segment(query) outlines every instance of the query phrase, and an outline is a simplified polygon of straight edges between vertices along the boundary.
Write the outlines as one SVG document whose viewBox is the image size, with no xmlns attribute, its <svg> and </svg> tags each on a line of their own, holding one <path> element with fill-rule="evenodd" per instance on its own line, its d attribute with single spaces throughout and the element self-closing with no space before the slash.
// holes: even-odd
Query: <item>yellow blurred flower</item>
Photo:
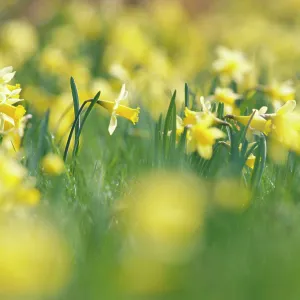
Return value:
<svg viewBox="0 0 300 300">
<path fill-rule="evenodd" d="M 34 189 L 35 181 L 28 177 L 28 173 L 26 169 L 18 162 L 16 158 L 11 157 L 8 153 L 1 149 L 0 154 L 0 164 L 1 168 L 0 177 L 0 206 L 1 210 L 8 211 L 16 207 L 23 206 L 35 206 L 39 202 L 40 196 L 38 191 Z"/>
<path fill-rule="evenodd" d="M 157 171 L 141 177 L 131 189 L 130 193 L 119 205 L 122 209 L 121 214 L 125 232 L 124 239 L 124 250 L 121 257 L 120 268 L 120 278 L 122 287 L 133 293 L 139 293 L 158 292 L 166 289 L 169 278 L 173 266 L 185 264 L 191 259 L 201 237 L 203 229 L 206 202 L 207 198 L 205 186 L 195 175 L 187 173 L 162 171 Z"/>
<path fill-rule="evenodd" d="M 65 74 L 69 75 L 69 70 L 70 72 L 71 66 L 70 62 L 68 59 L 66 54 L 62 49 L 51 47 L 46 47 L 41 54 L 40 59 L 40 67 L 42 71 L 48 73 L 62 76 L 61 75 Z"/>
<path fill-rule="evenodd" d="M 42 220 L 27 216 L 22 218 L 13 217 L 11 218 L 1 219 L 0 226 L 0 268 L 3 272 L 0 272 L 0 294 L 6 298 L 13 297 L 29 297 L 34 298 L 38 296 L 52 296 L 58 294 L 68 282 L 70 277 L 70 252 L 66 242 L 56 228 Z"/>
<path fill-rule="evenodd" d="M 24 20 L 12 20 L 3 24 L 2 25 L 0 31 L 0 43 L 2 46 L 2 52 L 6 55 L 7 59 L 6 63 L 12 64 L 12 63 L 16 66 L 22 64 L 29 58 L 34 54 L 38 46 L 38 37 L 37 32 L 34 26 L 28 22 Z"/>
<path fill-rule="evenodd" d="M 217 87 L 215 91 L 214 95 L 209 98 L 210 101 L 216 101 L 224 104 L 224 110 L 225 114 L 233 114 L 238 115 L 239 113 L 239 109 L 236 105 L 236 100 L 238 100 L 241 96 L 233 91 L 232 89 L 228 88 L 223 88 Z"/>
<path fill-rule="evenodd" d="M 274 80 L 270 86 L 265 87 L 264 91 L 271 99 L 272 100 L 275 107 L 276 109 L 281 104 L 286 102 L 290 100 L 295 100 L 295 94 L 296 92 L 292 82 L 290 81 L 282 82 L 284 83 L 279 83 L 275 81 Z"/>
<path fill-rule="evenodd" d="M 300 153 L 300 113 L 294 111 L 296 104 L 295 100 L 289 100 L 273 114 L 270 116 L 272 120 L 272 132 L 270 144 L 271 151 L 269 152 L 274 160 L 280 163 L 284 162 L 287 156 L 287 152 L 290 150 L 295 152 Z"/>
<path fill-rule="evenodd" d="M 67 8 L 67 13 L 71 23 L 75 25 L 74 31 L 78 34 L 82 35 L 84 38 L 93 40 L 100 36 L 102 29 L 102 24 L 101 22 L 102 18 L 100 18 L 95 6 L 87 2 L 77 1 L 73 1 Z M 75 39 L 77 39 L 77 35 L 76 37 Z"/>
<path fill-rule="evenodd" d="M 194 243 L 195 233 L 201 232 L 204 220 L 204 209 L 206 198 L 206 191 L 202 183 L 196 176 L 187 173 L 177 173 L 158 171 L 143 177 L 135 186 L 127 201 L 126 224 L 129 235 L 133 235 L 144 251 L 152 253 L 158 260 L 167 261 L 180 261 L 182 255 L 186 255 L 186 250 L 190 248 Z"/>
<path fill-rule="evenodd" d="M 63 161 L 61 157 L 58 155 L 53 153 L 49 153 L 43 158 L 42 163 L 42 167 L 44 172 L 50 175 L 58 175 L 62 174 L 65 170 L 65 166 Z"/>
<path fill-rule="evenodd" d="M 214 94 L 214 99 L 219 102 L 223 103 L 227 105 L 232 106 L 234 105 L 236 100 L 241 96 L 231 90 L 233 89 L 227 88 L 223 88 L 217 87 Z"/>
<path fill-rule="evenodd" d="M 214 187 L 214 200 L 217 205 L 221 208 L 227 210 L 237 212 L 242 212 L 247 209 L 250 203 L 251 198 L 251 194 L 249 189 L 242 184 L 239 179 L 235 178 L 227 178 L 223 177 L 216 180 Z"/>
<path fill-rule="evenodd" d="M 242 82 L 246 74 L 251 70 L 251 66 L 244 56 L 242 52 L 238 51 L 234 51 L 220 46 L 217 50 L 218 58 L 213 64 L 213 70 L 218 74 L 225 80 L 234 80 L 238 82 Z"/>
<path fill-rule="evenodd" d="M 36 86 L 27 85 L 24 89 L 22 93 L 23 96 L 26 100 L 30 106 L 30 108 L 34 110 L 34 112 L 40 115 L 44 114 L 51 105 L 52 101 L 54 101 L 53 96 L 46 92 L 42 87 Z"/>
</svg>

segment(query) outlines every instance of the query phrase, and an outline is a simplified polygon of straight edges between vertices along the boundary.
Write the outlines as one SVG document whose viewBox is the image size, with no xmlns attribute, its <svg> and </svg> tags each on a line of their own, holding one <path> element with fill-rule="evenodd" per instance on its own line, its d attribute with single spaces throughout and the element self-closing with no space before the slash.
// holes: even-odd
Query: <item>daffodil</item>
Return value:
<svg viewBox="0 0 300 300">
<path fill-rule="evenodd" d="M 232 89 L 228 88 L 223 88 L 217 87 L 213 96 L 209 97 L 211 101 L 216 101 L 224 104 L 224 110 L 226 114 L 233 114 L 237 115 L 239 114 L 239 110 L 237 106 L 236 107 L 236 102 L 240 97 L 240 95 L 234 92 Z"/>
<path fill-rule="evenodd" d="M 138 123 L 139 117 L 139 113 L 140 109 L 138 108 L 134 109 L 120 104 L 120 102 L 126 99 L 128 95 L 128 91 L 126 89 L 125 84 L 123 84 L 119 95 L 115 102 L 102 100 L 98 101 L 98 105 L 99 104 L 107 110 L 111 115 L 110 123 L 109 126 L 108 130 L 111 136 L 113 134 L 117 126 L 117 116 L 120 116 L 129 120 L 134 124 Z"/>
<path fill-rule="evenodd" d="M 188 152 L 192 152 L 197 151 L 199 155 L 206 159 L 210 159 L 212 157 L 213 147 L 217 139 L 222 138 L 225 136 L 224 132 L 219 129 L 215 127 L 211 127 L 214 121 L 213 118 L 206 118 L 190 128 L 188 132 L 187 139 L 187 148 Z"/>
<path fill-rule="evenodd" d="M 223 88 L 217 87 L 214 94 L 214 99 L 219 102 L 223 103 L 227 105 L 233 106 L 238 98 L 241 96 L 234 92 L 233 91 L 233 90 L 229 88 Z"/>
<path fill-rule="evenodd" d="M 294 111 L 296 104 L 295 100 L 291 100 L 286 102 L 283 106 L 278 109 L 275 114 L 268 116 L 272 121 L 272 126 L 271 145 L 274 151 L 272 151 L 274 157 L 279 153 L 280 145 L 286 149 L 294 151 L 300 154 L 300 114 Z M 280 157 L 284 157 L 281 155 L 280 153 Z"/>
<path fill-rule="evenodd" d="M 197 124 L 200 121 L 201 117 L 203 114 L 202 112 L 198 112 L 190 110 L 189 108 L 185 107 L 184 111 L 185 117 L 184 116 L 183 122 L 184 126 L 193 125 Z"/>
<path fill-rule="evenodd" d="M 65 167 L 64 163 L 62 159 L 59 155 L 53 153 L 49 153 L 43 158 L 42 162 L 42 166 L 43 170 L 46 174 L 53 175 L 59 175 L 63 173 L 65 169 Z"/>
<path fill-rule="evenodd" d="M 213 70 L 223 78 L 228 80 L 234 80 L 238 82 L 241 82 L 246 74 L 251 70 L 251 66 L 241 51 L 234 51 L 227 48 L 221 46 L 217 50 L 218 58 L 213 64 Z"/>
<path fill-rule="evenodd" d="M 295 98 L 295 89 L 292 82 L 291 81 L 287 81 L 282 83 L 279 83 L 275 81 L 273 81 L 269 86 L 265 87 L 264 91 L 271 99 L 276 107 L 282 103 L 282 102 L 286 102 L 290 100 L 294 100 Z"/>
<path fill-rule="evenodd" d="M 12 67 L 6 67 L 0 70 L 0 104 L 5 103 L 13 104 L 14 100 L 12 99 L 18 99 L 19 97 L 20 91 L 21 93 L 20 85 L 16 85 L 16 86 L 9 85 L 9 83 L 13 78 L 15 74 Z M 17 102 L 21 100 L 19 100 L 14 101 Z"/>
<path fill-rule="evenodd" d="M 184 126 L 189 126 L 197 124 L 200 120 L 207 119 L 205 118 L 211 119 L 216 123 L 222 123 L 221 119 L 216 118 L 215 114 L 214 114 L 210 111 L 211 107 L 210 105 L 210 101 L 205 101 L 204 97 L 200 97 L 200 101 L 201 111 L 199 112 L 191 110 L 187 107 L 185 107 L 184 112 L 185 118 L 184 116 L 183 122 Z"/>
<path fill-rule="evenodd" d="M 2 69 L 0 69 L 0 85 L 6 84 L 10 82 L 13 78 L 15 76 L 15 72 L 13 71 L 13 67 L 9 66 L 11 67 L 6 67 Z"/>
<path fill-rule="evenodd" d="M 14 130 L 20 128 L 22 124 L 22 119 L 23 121 L 26 112 L 25 108 L 21 105 L 15 106 L 7 104 L 0 104 L 0 133 L 6 133 Z"/>
<path fill-rule="evenodd" d="M 256 110 L 252 113 L 255 115 L 243 116 L 226 116 L 233 119 L 237 121 L 245 126 L 249 123 L 250 119 L 252 118 L 251 122 L 249 126 L 250 129 L 258 131 L 263 133 L 267 135 L 270 133 L 272 125 L 272 121 L 265 118 L 261 115 L 264 115 L 267 110 L 267 107 L 263 107 L 259 110 Z"/>
</svg>

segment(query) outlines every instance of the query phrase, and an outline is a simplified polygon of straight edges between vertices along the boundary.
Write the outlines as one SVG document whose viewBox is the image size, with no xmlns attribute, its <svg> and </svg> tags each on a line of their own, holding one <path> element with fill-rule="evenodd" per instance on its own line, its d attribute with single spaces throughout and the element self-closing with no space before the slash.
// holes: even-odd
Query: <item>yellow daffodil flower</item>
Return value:
<svg viewBox="0 0 300 300">
<path fill-rule="evenodd" d="M 231 118 L 232 118 L 247 127 L 248 121 L 249 123 L 251 116 L 252 118 L 250 125 L 250 129 L 255 130 L 262 132 L 266 135 L 270 134 L 271 129 L 272 121 L 265 118 L 261 116 L 261 115 L 265 113 L 267 108 L 263 107 L 259 110 L 255 110 L 253 118 L 252 115 L 246 116 L 227 116 Z"/>
<path fill-rule="evenodd" d="M 140 109 L 139 107 L 135 109 L 122 105 L 120 105 L 120 102 L 126 99 L 128 95 L 128 91 L 126 89 L 125 84 L 123 84 L 119 95 L 115 102 L 102 100 L 98 101 L 98 105 L 99 104 L 107 110 L 111 115 L 111 117 L 108 131 L 109 131 L 110 135 L 112 135 L 115 130 L 117 126 L 117 116 L 120 116 L 129 120 L 134 124 L 138 123 L 139 117 L 139 113 Z"/>
<path fill-rule="evenodd" d="M 281 84 L 275 81 L 270 84 L 272 85 L 267 86 L 264 90 L 267 95 L 269 95 L 272 100 L 272 101 L 282 103 L 282 102 L 286 102 L 290 100 L 294 100 L 295 98 L 295 89 L 292 82 L 291 81 L 287 81 L 282 83 Z"/>
<path fill-rule="evenodd" d="M 200 120 L 203 113 L 204 112 L 197 112 L 193 111 L 186 107 L 185 108 L 184 112 L 185 116 L 183 120 L 183 122 L 184 126 L 193 125 L 197 124 Z"/>
<path fill-rule="evenodd" d="M 0 70 L 0 84 L 6 84 L 10 82 L 13 78 L 15 74 L 14 70 L 13 72 L 13 67 L 9 66 L 11 67 L 6 67 Z"/>
<path fill-rule="evenodd" d="M 238 82 L 241 82 L 246 74 L 251 70 L 251 66 L 244 56 L 242 52 L 238 51 L 234 51 L 220 46 L 217 50 L 218 58 L 213 64 L 213 70 L 223 78 L 227 80 L 234 80 Z"/>
<path fill-rule="evenodd" d="M 225 104 L 226 105 L 233 106 L 238 98 L 240 97 L 240 95 L 236 93 L 234 93 L 232 89 L 228 88 L 223 88 L 217 87 L 214 94 L 214 100 Z"/>
<path fill-rule="evenodd" d="M 7 104 L 0 104 L 0 132 L 2 133 L 6 133 L 18 128 L 21 126 L 23 118 L 24 118 L 26 112 L 25 108 L 21 105 L 15 106 Z"/>
<path fill-rule="evenodd" d="M 224 110 L 226 114 L 232 114 L 239 115 L 239 109 L 236 105 L 236 100 L 240 98 L 240 95 L 236 93 L 234 93 L 232 89 L 228 88 L 223 88 L 217 87 L 213 96 L 210 97 L 211 102 L 212 101 L 216 101 L 224 104 Z"/>
<path fill-rule="evenodd" d="M 217 139 L 222 138 L 225 136 L 224 132 L 217 128 L 211 126 L 213 123 L 213 118 L 206 118 L 190 128 L 188 132 L 187 139 L 187 148 L 188 152 L 192 152 L 197 151 L 202 158 L 209 159 L 212 157 L 213 147 Z"/>
<path fill-rule="evenodd" d="M 291 150 L 300 153 L 300 114 L 294 111 L 296 104 L 295 100 L 290 100 L 285 103 L 282 107 L 277 110 L 275 114 L 271 114 L 270 117 L 272 121 L 272 131 L 271 140 L 272 156 L 277 160 L 281 161 L 280 157 L 285 157 L 279 151 L 282 147 L 287 150 Z"/>
</svg>

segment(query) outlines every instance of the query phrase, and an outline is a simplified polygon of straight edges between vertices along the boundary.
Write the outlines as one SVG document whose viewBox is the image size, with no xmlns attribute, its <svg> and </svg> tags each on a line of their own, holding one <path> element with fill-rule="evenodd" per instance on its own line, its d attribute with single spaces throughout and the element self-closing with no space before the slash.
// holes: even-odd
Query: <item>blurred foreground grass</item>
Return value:
<svg viewBox="0 0 300 300">
<path fill-rule="evenodd" d="M 176 1 L 151 1 L 145 6 L 125 6 L 109 1 L 100 4 L 81 1 L 47 1 L 3 1 L 0 6 L 0 299 L 266 299 L 299 299 L 298 273 L 300 269 L 299 188 L 300 114 L 297 108 L 298 72 L 300 49 L 297 38 L 300 28 L 297 11 L 300 7 L 297 0 L 283 1 L 220 1 L 209 5 L 197 14 L 190 14 Z"/>
</svg>

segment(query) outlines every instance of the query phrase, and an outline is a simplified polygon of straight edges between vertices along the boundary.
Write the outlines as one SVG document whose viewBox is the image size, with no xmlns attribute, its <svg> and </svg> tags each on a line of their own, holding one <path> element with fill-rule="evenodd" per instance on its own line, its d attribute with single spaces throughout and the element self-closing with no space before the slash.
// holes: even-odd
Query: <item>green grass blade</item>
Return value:
<svg viewBox="0 0 300 300">
<path fill-rule="evenodd" d="M 255 192 L 260 183 L 262 178 L 263 172 L 265 168 L 266 162 L 267 152 L 267 148 L 265 135 L 262 135 L 259 142 L 259 150 L 256 157 L 255 163 L 251 180 L 251 185 Z"/>
<path fill-rule="evenodd" d="M 186 146 L 186 141 L 187 131 L 187 127 L 185 127 L 183 132 L 180 138 L 178 145 L 178 153 L 181 154 L 185 152 Z"/>
<path fill-rule="evenodd" d="M 37 150 L 35 154 L 32 158 L 31 163 L 30 162 L 29 167 L 33 173 L 37 173 L 39 163 L 41 159 L 45 154 L 47 152 L 48 144 L 48 138 L 47 140 L 48 132 L 48 126 L 49 122 L 50 110 L 48 109 L 40 123 L 38 137 L 37 146 Z"/>
<path fill-rule="evenodd" d="M 73 77 L 70 78 L 70 84 L 72 93 L 74 112 L 74 119 L 76 119 L 78 115 L 78 121 L 75 127 L 75 142 L 79 137 L 79 133 L 81 125 L 80 122 L 80 116 L 79 112 L 80 108 L 79 99 L 78 93 L 75 81 Z"/>
<path fill-rule="evenodd" d="M 244 139 L 245 140 L 247 132 L 256 112 L 255 110 L 254 110 L 250 117 L 250 118 L 247 124 L 243 129 L 243 131 L 242 131 L 239 139 L 239 143 L 243 143 Z"/>
<path fill-rule="evenodd" d="M 185 83 L 185 107 L 188 107 L 189 109 L 189 87 L 187 83 Z"/>
<path fill-rule="evenodd" d="M 176 106 L 175 102 L 176 96 L 176 90 L 175 90 L 172 96 L 165 120 L 164 132 L 163 137 L 163 150 L 165 155 L 167 155 L 168 149 L 173 146 L 174 146 L 175 149 L 176 135 Z M 169 131 L 171 131 L 171 133 L 170 138 L 168 135 Z M 169 140 L 169 145 L 168 143 Z"/>
<path fill-rule="evenodd" d="M 86 121 L 94 106 L 97 102 L 99 99 L 101 92 L 99 91 L 93 99 L 90 104 L 82 119 L 82 123 L 79 129 L 79 134 L 78 139 L 75 140 L 75 145 L 73 151 L 73 158 L 77 155 L 79 147 L 79 139 L 83 128 Z"/>
<path fill-rule="evenodd" d="M 157 121 L 155 126 L 154 141 L 154 150 L 153 148 L 154 156 L 154 160 L 155 164 L 158 164 L 159 162 L 162 149 L 162 125 L 163 121 L 162 118 L 163 118 L 161 113 L 158 121 Z"/>
<path fill-rule="evenodd" d="M 219 103 L 217 109 L 217 118 L 222 119 L 223 119 L 224 115 L 224 105 L 223 103 Z"/>
<path fill-rule="evenodd" d="M 66 161 L 68 152 L 72 138 L 73 134 L 78 122 L 79 122 L 80 116 L 83 110 L 87 103 L 89 103 L 93 100 L 88 100 L 84 102 L 80 108 L 76 117 L 72 125 L 67 141 L 65 148 L 63 157 L 64 161 Z"/>
</svg>

